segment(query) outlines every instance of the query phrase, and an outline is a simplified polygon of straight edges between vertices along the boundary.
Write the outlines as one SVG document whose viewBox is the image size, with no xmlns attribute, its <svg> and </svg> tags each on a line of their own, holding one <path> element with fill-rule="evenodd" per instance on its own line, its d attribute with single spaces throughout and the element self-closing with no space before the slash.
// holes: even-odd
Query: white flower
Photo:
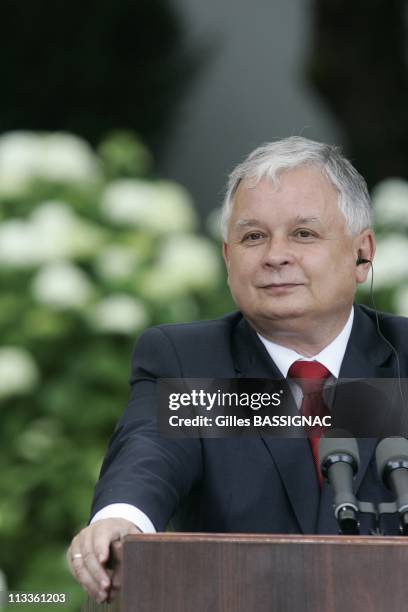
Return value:
<svg viewBox="0 0 408 612">
<path fill-rule="evenodd" d="M 379 225 L 401 227 L 408 227 L 408 182 L 399 178 L 389 178 L 378 184 L 373 191 L 372 197 L 372 201 L 374 212 L 374 218 Z"/>
<path fill-rule="evenodd" d="M 189 231 L 196 226 L 197 219 L 192 204 L 191 198 L 185 189 L 175 183 L 164 181 L 154 183 L 142 180 L 130 179 L 113 181 L 106 189 L 103 195 L 101 203 L 101 209 L 104 215 L 113 223 L 125 225 L 130 224 L 137 227 L 157 233 L 168 233 L 178 231 Z"/>
<path fill-rule="evenodd" d="M 39 373 L 38 368 L 33 358 L 29 352 L 22 348 L 16 347 L 2 347 L 0 350 L 0 398 L 16 395 L 23 394 L 32 390 L 37 384 L 39 377 Z"/>
<path fill-rule="evenodd" d="M 38 162 L 39 144 L 38 135 L 30 132 L 13 132 L 7 133 L 0 137 L 0 193 L 5 194 L 13 194 L 25 189 L 32 178 L 37 172 Z"/>
<path fill-rule="evenodd" d="M 191 197 L 185 188 L 178 184 L 170 181 L 161 181 L 156 184 L 156 191 L 154 204 L 153 208 L 150 212 L 147 227 L 158 233 L 163 233 L 186 232 L 194 230 L 197 225 L 197 217 L 193 207 L 193 202 Z"/>
<path fill-rule="evenodd" d="M 154 188 L 153 183 L 147 181 L 130 179 L 122 179 L 110 183 L 106 188 L 103 194 L 101 202 L 101 208 L 102 212 L 111 222 L 125 225 L 129 224 L 136 225 L 142 223 L 150 206 L 154 196 Z"/>
<path fill-rule="evenodd" d="M 85 140 L 71 134 L 61 132 L 59 133 L 52 133 L 41 136 L 42 140 L 41 162 L 39 165 L 39 172 L 41 177 L 49 180 L 82 182 L 95 181 L 99 178 L 99 171 L 97 159 L 91 148 Z"/>
<path fill-rule="evenodd" d="M 90 298 L 92 294 L 92 286 L 86 274 L 78 267 L 68 262 L 62 261 L 48 264 L 41 268 L 33 279 L 31 287 L 34 297 L 40 302 L 42 302 L 56 309 L 75 308 L 83 306 Z"/>
<path fill-rule="evenodd" d="M 173 279 L 179 279 L 188 284 L 188 287 L 201 289 L 210 287 L 219 280 L 220 268 L 220 262 L 213 245 L 209 240 L 203 237 L 191 235 L 183 235 L 170 238 L 163 246 L 159 259 L 159 266 L 171 273 Z"/>
<path fill-rule="evenodd" d="M 11 219 L 0 224 L 0 264 L 18 267 L 25 266 L 31 266 L 61 258 L 72 258 L 92 255 L 98 250 L 103 239 L 103 231 L 90 223 L 77 216 L 65 203 L 56 201 L 49 201 L 43 203 L 35 209 L 27 220 Z"/>
<path fill-rule="evenodd" d="M 384 287 L 391 287 L 408 278 L 408 238 L 395 234 L 391 234 L 377 241 L 377 249 L 374 261 L 374 283 L 377 288 Z"/>
<path fill-rule="evenodd" d="M 220 261 L 211 242 L 205 238 L 192 235 L 179 235 L 168 239 L 161 249 L 156 267 L 146 274 L 142 289 L 145 296 L 152 299 L 167 300 L 187 292 L 196 290 L 200 291 L 210 289 L 215 287 L 220 278 L 221 270 Z"/>
<path fill-rule="evenodd" d="M 145 275 L 141 288 L 142 295 L 147 299 L 162 302 L 167 302 L 179 297 L 189 292 L 188 286 L 181 286 L 180 282 L 174 282 L 171 273 L 158 266 L 148 271 Z"/>
<path fill-rule="evenodd" d="M 60 258 L 80 257 L 94 254 L 99 248 L 102 241 L 103 232 L 91 223 L 82 219 L 73 212 L 66 203 L 56 201 L 47 201 L 38 206 L 33 212 L 29 221 L 38 242 L 36 250 L 38 254 L 38 261 L 43 262 L 50 261 Z"/>
<path fill-rule="evenodd" d="M 147 325 L 148 319 L 148 315 L 143 303 L 127 294 L 116 294 L 105 298 L 98 303 L 92 310 L 90 314 L 93 325 L 101 331 L 114 333 L 131 334 Z"/>
<path fill-rule="evenodd" d="M 17 219 L 11 219 L 0 224 L 0 265 L 14 266 L 18 267 L 23 266 L 29 266 L 37 263 L 38 259 L 37 247 L 38 241 L 32 227 L 25 221 Z"/>
<path fill-rule="evenodd" d="M 394 299 L 394 304 L 396 309 L 396 313 L 402 316 L 408 317 L 408 284 L 399 288 L 395 294 Z"/>
<path fill-rule="evenodd" d="M 97 159 L 89 146 L 84 140 L 67 133 L 38 133 L 19 131 L 4 134 L 0 139 L 0 193 L 13 195 L 25 190 L 33 179 L 38 178 L 46 180 L 92 182 L 98 179 L 99 171 Z"/>
<path fill-rule="evenodd" d="M 104 278 L 108 280 L 113 280 L 130 278 L 136 271 L 140 263 L 140 259 L 134 250 L 123 246 L 115 245 L 110 245 L 101 250 L 95 262 L 95 266 L 98 273 Z"/>
</svg>

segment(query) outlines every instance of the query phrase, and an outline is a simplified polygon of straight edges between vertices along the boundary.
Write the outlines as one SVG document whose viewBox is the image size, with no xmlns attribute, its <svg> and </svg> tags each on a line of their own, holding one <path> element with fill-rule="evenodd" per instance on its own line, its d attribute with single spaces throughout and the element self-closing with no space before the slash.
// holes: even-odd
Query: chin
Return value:
<svg viewBox="0 0 408 612">
<path fill-rule="evenodd" d="M 287 321 L 291 319 L 297 319 L 302 317 L 307 314 L 304 309 L 299 306 L 297 307 L 283 306 L 279 308 L 275 307 L 275 308 L 261 310 L 254 314 L 254 320 L 275 321 L 283 320 Z"/>
<path fill-rule="evenodd" d="M 258 309 L 258 313 L 262 316 L 273 319 L 278 318 L 285 318 L 300 317 L 306 315 L 308 311 L 304 299 L 300 304 L 300 300 L 282 299 L 275 299 L 267 304 L 262 304 Z"/>
</svg>

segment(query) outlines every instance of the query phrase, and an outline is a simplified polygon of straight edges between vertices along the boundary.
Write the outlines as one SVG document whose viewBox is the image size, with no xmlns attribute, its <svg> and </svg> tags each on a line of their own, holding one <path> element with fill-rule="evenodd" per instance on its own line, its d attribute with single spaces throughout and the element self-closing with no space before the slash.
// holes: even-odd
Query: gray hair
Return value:
<svg viewBox="0 0 408 612">
<path fill-rule="evenodd" d="M 252 180 L 255 186 L 263 177 L 269 178 L 273 183 L 277 183 L 279 174 L 284 171 L 293 169 L 305 165 L 313 165 L 321 168 L 328 180 L 339 191 L 338 205 L 345 218 L 349 232 L 356 235 L 365 229 L 372 226 L 372 214 L 368 189 L 364 179 L 353 166 L 341 153 L 338 147 L 310 140 L 303 137 L 295 136 L 265 144 L 256 149 L 230 173 L 225 197 L 221 213 L 221 226 L 222 236 L 226 241 L 229 220 L 232 212 L 234 196 L 242 180 Z"/>
</svg>

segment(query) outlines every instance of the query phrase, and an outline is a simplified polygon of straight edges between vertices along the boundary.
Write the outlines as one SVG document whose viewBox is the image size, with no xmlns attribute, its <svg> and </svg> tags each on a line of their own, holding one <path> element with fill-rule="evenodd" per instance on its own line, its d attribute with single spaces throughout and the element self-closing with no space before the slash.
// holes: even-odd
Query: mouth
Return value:
<svg viewBox="0 0 408 612">
<path fill-rule="evenodd" d="M 260 286 L 259 288 L 269 293 L 278 294 L 286 293 L 291 291 L 303 285 L 303 283 L 271 283 L 269 284 Z"/>
<path fill-rule="evenodd" d="M 302 283 L 291 283 L 285 282 L 287 283 L 270 283 L 265 285 L 261 285 L 260 288 L 263 289 L 273 289 L 286 288 L 290 288 L 294 287 L 301 286 L 304 284 Z"/>
</svg>

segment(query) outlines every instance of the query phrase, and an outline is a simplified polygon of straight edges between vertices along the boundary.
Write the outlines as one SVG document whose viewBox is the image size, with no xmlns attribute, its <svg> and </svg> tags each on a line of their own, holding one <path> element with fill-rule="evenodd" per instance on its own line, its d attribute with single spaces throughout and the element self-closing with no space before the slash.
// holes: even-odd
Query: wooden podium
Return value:
<svg viewBox="0 0 408 612">
<path fill-rule="evenodd" d="M 83 610 L 119 610 L 123 612 L 358 612 L 400 612 L 408 608 L 408 538 L 392 537 L 324 536 L 172 533 L 130 536 L 123 542 L 122 587 L 117 603 L 111 605 L 87 603 Z"/>
</svg>

